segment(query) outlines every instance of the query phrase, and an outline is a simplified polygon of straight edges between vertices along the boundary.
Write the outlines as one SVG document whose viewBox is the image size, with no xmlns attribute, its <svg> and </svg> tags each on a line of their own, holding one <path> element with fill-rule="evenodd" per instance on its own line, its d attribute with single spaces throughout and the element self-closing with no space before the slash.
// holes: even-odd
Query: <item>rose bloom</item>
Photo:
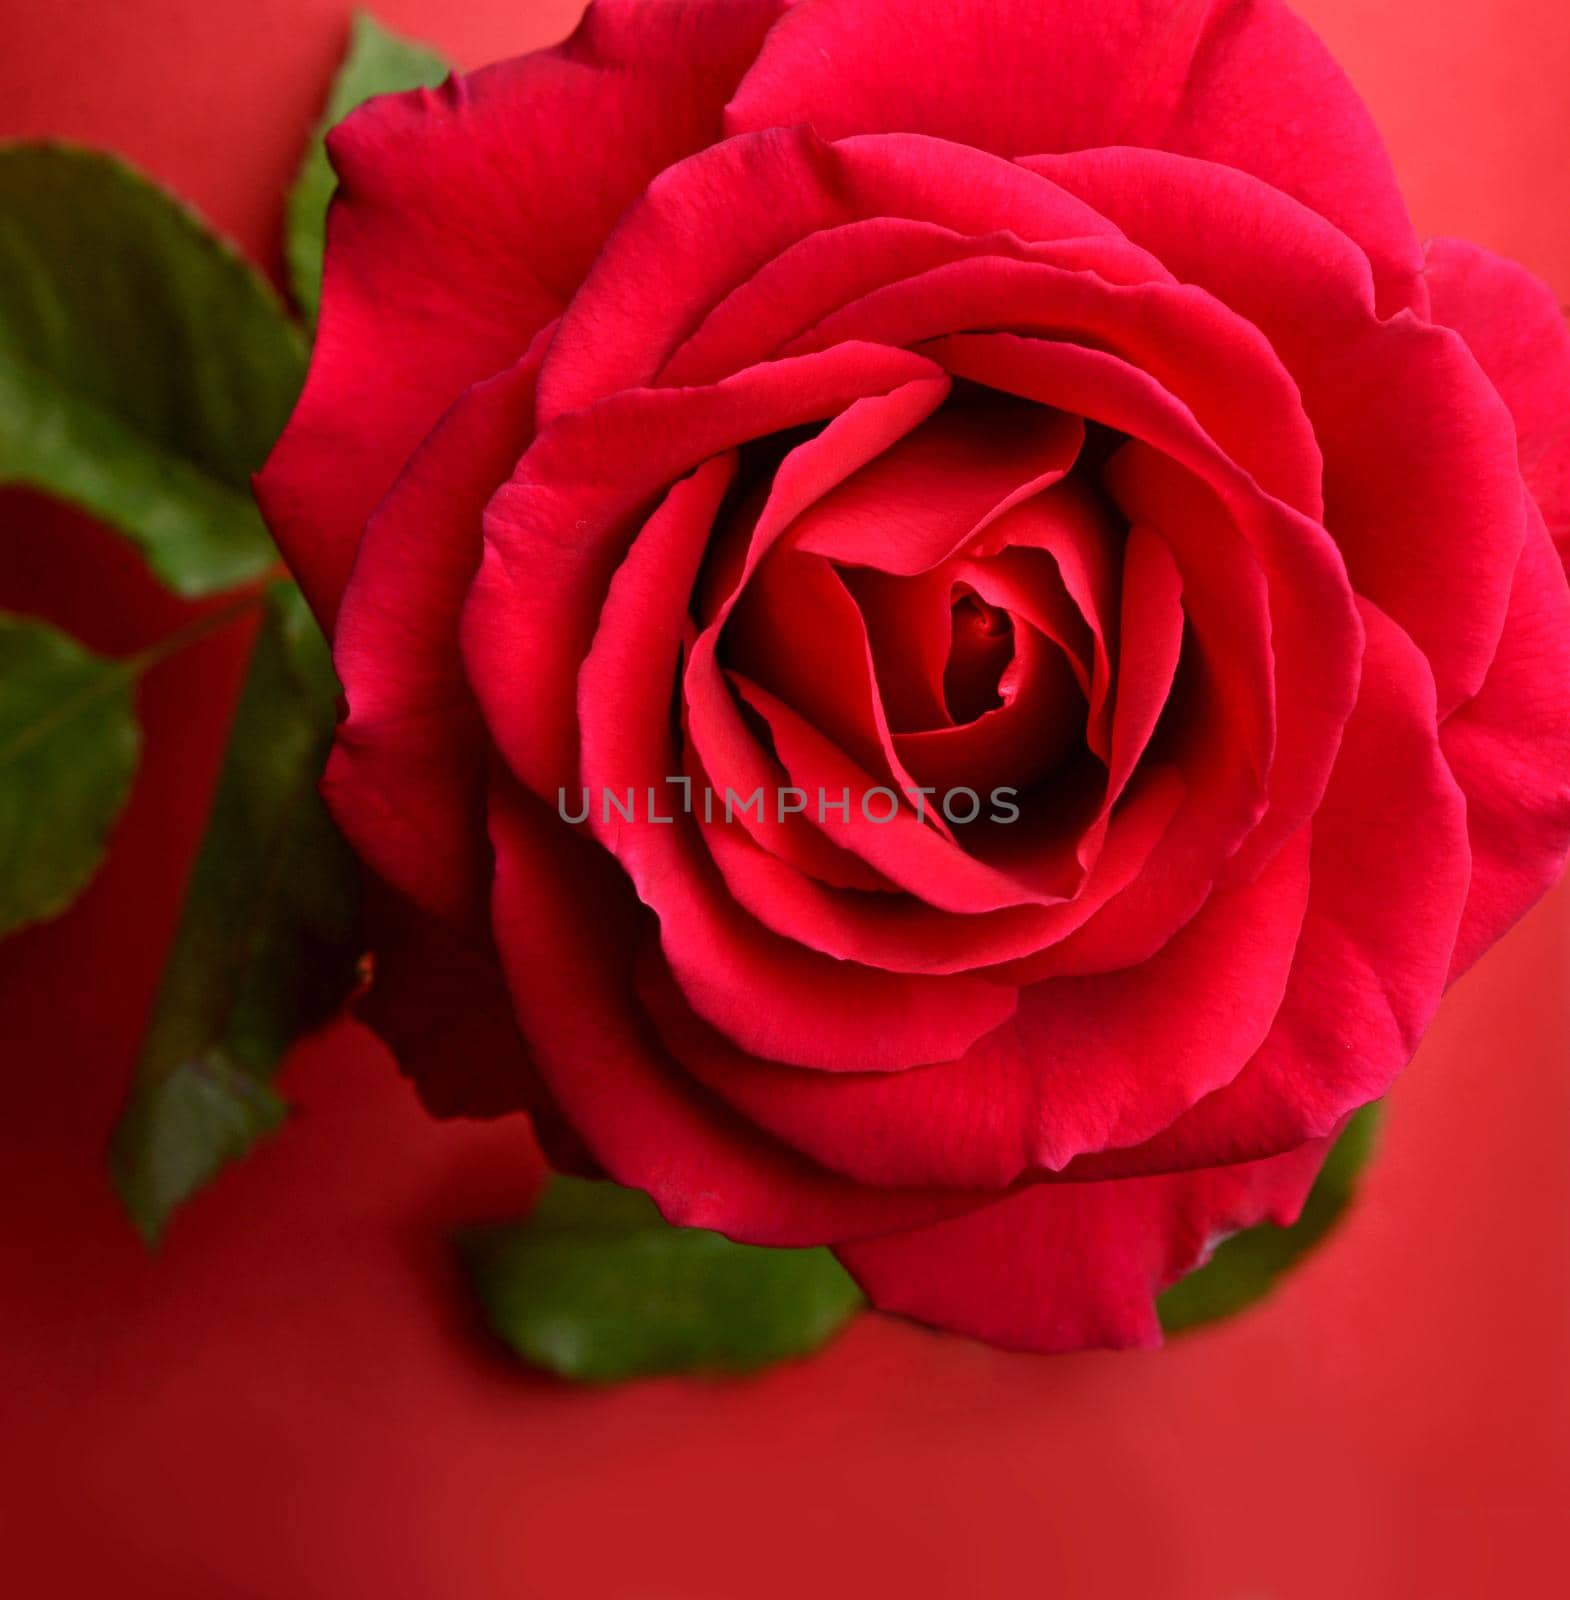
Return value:
<svg viewBox="0 0 1570 1600">
<path fill-rule="evenodd" d="M 1570 848 L 1570 595 L 1553 540 L 1570 532 L 1570 340 L 1551 294 L 1522 270 L 1462 242 L 1418 243 L 1368 112 L 1312 32 L 1272 0 L 600 0 L 566 44 L 358 110 L 329 139 L 341 186 L 330 219 L 321 326 L 306 392 L 258 487 L 269 521 L 333 641 L 347 702 L 325 792 L 374 879 L 375 981 L 363 1008 L 438 1114 L 529 1112 L 553 1161 L 647 1190 L 668 1218 L 765 1245 L 831 1245 L 878 1306 L 1018 1349 L 1155 1343 L 1154 1297 L 1240 1227 L 1292 1220 L 1344 1120 L 1391 1087 L 1451 982 L 1546 890 Z M 920 795 L 1013 790 L 1018 817 L 952 821 Z M 683 797 L 790 788 L 812 802 L 711 814 Z"/>
</svg>

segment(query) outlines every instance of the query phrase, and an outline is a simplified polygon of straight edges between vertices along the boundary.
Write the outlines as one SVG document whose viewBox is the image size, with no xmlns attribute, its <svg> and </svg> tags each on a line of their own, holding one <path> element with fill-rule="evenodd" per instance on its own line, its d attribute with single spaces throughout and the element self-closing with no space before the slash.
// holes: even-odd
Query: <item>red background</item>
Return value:
<svg viewBox="0 0 1570 1600">
<path fill-rule="evenodd" d="M 0 1587 L 31 1597 L 449 1600 L 797 1600 L 866 1594 L 968 1600 L 1014 1595 L 1161 1596 L 1179 1600 L 1402 1600 L 1562 1592 L 1570 1444 L 1570 1019 L 1565 990 L 1570 897 L 1544 905 L 1459 988 L 1394 1100 L 1385 1152 L 1349 1225 L 1262 1310 L 1152 1354 L 1032 1361 L 866 1317 L 822 1357 L 743 1384 L 659 1380 L 600 1394 L 572 1391 L 514 1369 L 477 1334 L 442 1237 L 449 1222 L 518 1206 L 532 1177 L 515 1128 L 433 1126 L 366 1036 L 346 1027 L 298 1052 L 284 1081 L 299 1110 L 289 1129 L 182 1214 L 158 1259 L 148 1259 L 115 1209 L 101 1165 L 206 799 L 244 640 L 228 634 L 161 669 L 144 685 L 147 760 L 107 870 L 73 914 L 0 950 Z M 344 37 L 343 0 L 0 0 L 0 133 L 62 135 L 112 146 L 171 183 L 269 267 L 277 265 L 279 202 Z M 1385 126 L 1421 230 L 1463 233 L 1519 257 L 1570 296 L 1570 8 L 1555 0 L 1304 0 Z M 110 541 L 38 500 L 0 499 L 7 531 L 0 604 L 49 614 L 104 649 L 127 650 L 183 616 Z M 472 65 L 564 32 L 574 0 L 376 0 L 381 16 Z"/>
</svg>

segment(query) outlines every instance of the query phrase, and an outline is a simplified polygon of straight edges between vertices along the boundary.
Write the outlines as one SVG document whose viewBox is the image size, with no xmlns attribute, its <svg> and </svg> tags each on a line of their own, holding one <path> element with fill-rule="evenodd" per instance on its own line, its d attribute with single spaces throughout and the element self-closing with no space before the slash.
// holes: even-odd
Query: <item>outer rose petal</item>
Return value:
<svg viewBox="0 0 1570 1600">
<path fill-rule="evenodd" d="M 1066 190 L 974 148 L 921 138 L 873 138 L 828 145 L 807 127 L 776 127 L 716 145 L 663 173 L 620 221 L 566 315 L 541 381 L 540 408 L 544 423 L 624 388 L 651 383 L 708 314 L 812 235 L 873 220 L 916 219 L 967 234 L 1007 233 L 1025 241 L 1064 241 L 1067 265 L 1125 275 L 1136 265 L 1160 277 L 1160 264 L 1132 249 L 1113 226 Z M 827 291 L 832 305 L 845 298 L 848 256 L 781 265 L 785 279 L 804 271 L 811 291 Z M 756 363 L 755 354 L 730 359 L 718 376 Z"/>
<path fill-rule="evenodd" d="M 367 885 L 366 909 L 378 942 L 370 986 L 354 1007 L 355 1013 L 384 1041 L 434 1117 L 494 1117 L 521 1110 L 529 1111 L 538 1142 L 552 1164 L 563 1170 L 597 1176 L 598 1168 L 560 1117 L 534 1069 L 516 1023 L 496 956 L 489 942 L 466 938 L 372 880 Z"/>
<path fill-rule="evenodd" d="M 1301 200 L 1355 238 L 1373 261 L 1386 310 L 1423 302 L 1420 252 L 1386 152 L 1363 103 L 1313 32 L 1277 0 L 1204 0 L 1183 6 L 1160 0 L 800 0 L 772 31 L 725 114 L 728 133 L 809 121 L 826 137 L 893 131 L 928 133 L 1011 157 L 1116 144 L 1163 148 L 1242 168 Z"/>
<path fill-rule="evenodd" d="M 694 0 L 649 6 L 637 0 L 598 0 L 564 44 L 452 79 L 441 89 L 377 98 L 341 124 L 328 143 L 341 183 L 329 222 L 321 317 L 306 390 L 257 486 L 270 526 L 324 625 L 330 630 L 361 526 L 414 446 L 464 388 L 512 363 L 572 295 L 620 212 L 655 174 L 719 136 L 719 111 L 779 10 L 778 0 Z"/>
<path fill-rule="evenodd" d="M 1441 743 L 1468 801 L 1468 825 L 1473 853 L 1473 880 L 1454 958 L 1452 977 L 1460 974 L 1557 879 L 1570 846 L 1570 598 L 1553 561 L 1550 538 L 1563 562 L 1570 549 L 1570 332 L 1554 293 L 1524 269 L 1472 244 L 1443 238 L 1429 245 L 1427 271 L 1435 320 L 1459 332 L 1515 420 L 1520 470 L 1542 516 L 1532 511 L 1497 654 L 1479 693 L 1444 723 Z"/>
<path fill-rule="evenodd" d="M 1525 269 L 1475 245 L 1452 239 L 1438 239 L 1428 244 L 1426 273 L 1436 321 L 1459 331 L 1504 400 L 1515 420 L 1522 475 L 1541 509 L 1549 532 L 1563 557 L 1570 538 L 1570 334 L 1564 310 L 1551 289 Z"/>
<path fill-rule="evenodd" d="M 484 832 L 484 795 L 489 744 L 464 676 L 458 642 L 458 619 L 482 550 L 481 515 L 497 485 L 505 480 L 533 432 L 535 380 L 543 334 L 524 361 L 467 391 L 423 444 L 366 527 L 339 617 L 333 655 L 347 703 L 324 781 L 324 792 L 341 829 L 370 867 L 425 909 L 459 924 L 483 915 L 488 893 L 489 851 Z"/>
<path fill-rule="evenodd" d="M 1570 848 L 1570 587 L 1535 508 L 1498 654 L 1480 693 L 1443 724 L 1440 743 L 1465 797 L 1474 871 L 1453 959 L 1452 978 L 1458 976 L 1558 880 Z"/>
<path fill-rule="evenodd" d="M 839 1246 L 838 1256 L 878 1307 L 1012 1349 L 1046 1353 L 1097 1347 L 1154 1347 L 1162 1341 L 1153 1299 L 1160 1291 L 1201 1264 L 1224 1236 L 1266 1220 L 1285 1226 L 1295 1220 L 1332 1141 L 1322 1138 L 1267 1161 L 1143 1179 L 1028 1187 L 992 1205 L 922 1229 Z"/>
</svg>

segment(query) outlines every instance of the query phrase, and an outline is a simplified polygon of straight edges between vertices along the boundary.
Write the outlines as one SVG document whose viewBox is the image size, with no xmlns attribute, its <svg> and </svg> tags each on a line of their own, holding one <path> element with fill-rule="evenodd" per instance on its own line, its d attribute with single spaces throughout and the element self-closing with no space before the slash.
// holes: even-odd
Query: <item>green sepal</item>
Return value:
<svg viewBox="0 0 1570 1600">
<path fill-rule="evenodd" d="M 827 1249 L 773 1249 L 737 1244 L 712 1231 L 671 1227 L 645 1195 L 607 1183 L 556 1176 L 526 1221 L 472 1231 L 460 1237 L 460 1247 L 493 1331 L 524 1361 L 569 1379 L 603 1384 L 660 1373 L 745 1373 L 817 1349 L 835 1334 L 863 1303 L 859 1290 Z"/>
</svg>

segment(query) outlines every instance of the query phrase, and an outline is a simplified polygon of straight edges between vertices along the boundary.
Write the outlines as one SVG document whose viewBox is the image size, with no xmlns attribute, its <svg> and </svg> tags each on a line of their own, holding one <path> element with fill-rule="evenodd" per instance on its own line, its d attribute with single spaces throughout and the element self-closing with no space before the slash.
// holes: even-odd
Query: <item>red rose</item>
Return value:
<svg viewBox="0 0 1570 1600">
<path fill-rule="evenodd" d="M 259 486 L 271 524 L 333 638 L 348 709 L 325 783 L 340 823 L 387 888 L 369 1014 L 441 1112 L 528 1107 L 555 1158 L 648 1190 L 670 1218 L 768 1244 L 832 1243 L 878 1305 L 1019 1348 L 1152 1342 L 1154 1296 L 1232 1229 L 1293 1216 L 1335 1131 L 1408 1061 L 1446 986 L 1555 879 L 1570 844 L 1570 595 L 1552 539 L 1570 532 L 1570 341 L 1550 293 L 1518 268 L 1453 241 L 1420 250 L 1368 114 L 1312 33 L 1275 0 L 602 0 L 566 45 L 364 108 L 338 129 L 322 328 L 306 393 Z"/>
</svg>

